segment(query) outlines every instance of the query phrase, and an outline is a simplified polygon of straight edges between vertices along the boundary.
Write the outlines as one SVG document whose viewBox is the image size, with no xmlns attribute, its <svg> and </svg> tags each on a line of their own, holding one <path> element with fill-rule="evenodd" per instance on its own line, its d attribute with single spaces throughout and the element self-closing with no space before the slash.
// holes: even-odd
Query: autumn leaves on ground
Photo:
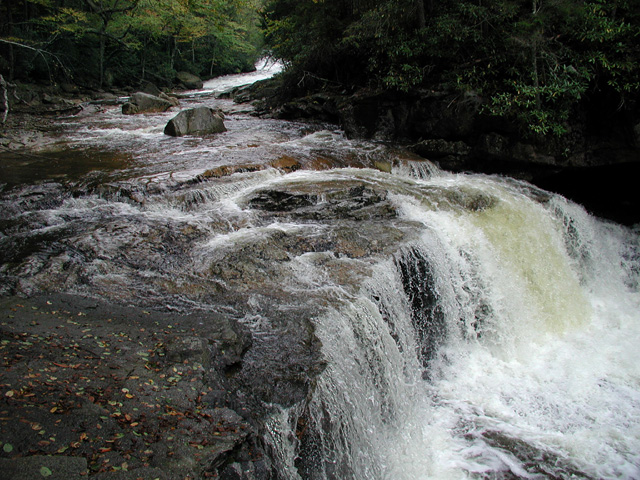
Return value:
<svg viewBox="0 0 640 480">
<path fill-rule="evenodd" d="M 173 479 L 214 477 L 232 462 L 247 462 L 253 466 L 260 463 L 260 454 L 251 448 L 251 426 L 231 409 L 211 407 L 212 385 L 221 383 L 215 378 L 215 345 L 229 340 L 229 336 L 211 331 L 209 336 L 192 336 L 196 324 L 202 329 L 202 318 L 180 317 L 180 324 L 173 322 L 171 315 L 107 306 L 96 302 L 63 296 L 51 296 L 26 300 L 14 296 L 0 301 L 0 353 L 4 362 L 0 377 L 0 479 L 63 478 L 67 480 L 78 478 Z"/>
</svg>

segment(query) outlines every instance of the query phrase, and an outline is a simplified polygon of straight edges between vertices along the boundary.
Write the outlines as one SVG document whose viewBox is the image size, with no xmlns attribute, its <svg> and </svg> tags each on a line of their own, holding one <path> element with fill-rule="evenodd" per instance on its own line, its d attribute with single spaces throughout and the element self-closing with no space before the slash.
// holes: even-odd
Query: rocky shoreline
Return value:
<svg viewBox="0 0 640 480">
<path fill-rule="evenodd" d="M 135 479 L 266 478 L 270 466 L 261 446 L 251 414 L 241 408 L 233 409 L 215 402 L 221 388 L 232 388 L 226 380 L 226 371 L 240 361 L 251 342 L 250 336 L 237 322 L 219 315 L 199 314 L 184 316 L 113 305 L 102 301 L 60 294 L 51 294 L 30 298 L 7 297 L 0 299 L 0 350 L 3 358 L 0 385 L 0 476 L 15 480 L 45 477 L 52 479 Z"/>
<path fill-rule="evenodd" d="M 481 114 L 481 98 L 473 93 L 465 96 L 439 91 L 409 92 L 405 94 L 365 91 L 351 93 L 327 91 L 290 99 L 281 88 L 281 79 L 276 77 L 244 87 L 237 88 L 227 94 L 237 103 L 253 103 L 256 115 L 281 119 L 328 122 L 339 125 L 348 137 L 369 138 L 397 143 L 451 172 L 470 172 L 505 175 L 528 181 L 540 187 L 560 194 L 583 205 L 594 215 L 628 225 L 640 224 L 640 196 L 632 180 L 640 171 L 640 118 L 621 118 L 611 111 L 608 118 L 587 119 L 584 113 L 576 113 L 576 119 L 571 125 L 571 134 L 559 139 L 554 137 L 524 138 L 507 122 Z M 30 153 L 46 147 L 56 138 L 49 134 L 55 130 L 55 117 L 62 115 L 92 114 L 105 103 L 122 103 L 135 91 L 168 96 L 148 82 L 137 90 L 131 87 L 108 92 L 85 89 L 72 85 L 17 85 L 10 113 L 0 132 L 0 151 Z"/>
<path fill-rule="evenodd" d="M 44 135 L 55 130 L 55 118 L 62 116 L 90 113 L 95 109 L 99 109 L 102 103 L 115 103 L 119 97 L 130 95 L 132 89 L 109 92 L 89 89 L 81 89 L 77 86 L 68 84 L 56 85 L 44 85 L 16 84 L 11 88 L 8 96 L 10 108 L 4 124 L 0 125 L 0 151 L 32 151 L 41 149 L 51 144 L 51 135 Z"/>
<path fill-rule="evenodd" d="M 640 223 L 640 196 L 633 180 L 640 172 L 640 110 L 634 115 L 623 115 L 618 112 L 576 111 L 568 126 L 569 132 L 562 137 L 547 135 L 535 137 L 523 135 L 509 120 L 489 116 L 483 113 L 481 96 L 473 92 L 463 94 L 441 90 L 424 90 L 405 92 L 383 92 L 364 89 L 351 92 L 330 89 L 292 98 L 282 86 L 280 78 L 276 77 L 244 87 L 239 87 L 229 94 L 238 103 L 253 103 L 259 115 L 290 120 L 317 120 L 339 124 L 348 137 L 376 139 L 380 141 L 397 143 L 451 172 L 468 172 L 505 175 L 524 180 L 564 196 L 583 205 L 594 215 L 628 225 Z"/>
</svg>

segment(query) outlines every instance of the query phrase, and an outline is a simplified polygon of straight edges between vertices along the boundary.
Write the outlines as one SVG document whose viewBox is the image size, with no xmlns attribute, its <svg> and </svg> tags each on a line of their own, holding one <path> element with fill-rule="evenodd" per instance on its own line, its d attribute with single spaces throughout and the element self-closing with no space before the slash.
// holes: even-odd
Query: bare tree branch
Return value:
<svg viewBox="0 0 640 480">
<path fill-rule="evenodd" d="M 42 57 L 47 67 L 48 72 L 50 80 L 52 79 L 51 69 L 47 60 L 45 54 L 51 56 L 64 70 L 64 65 L 58 56 L 48 51 L 30 46 L 25 44 L 4 39 L 0 39 L 0 43 L 3 43 L 11 45 L 30 50 L 35 52 Z"/>
</svg>

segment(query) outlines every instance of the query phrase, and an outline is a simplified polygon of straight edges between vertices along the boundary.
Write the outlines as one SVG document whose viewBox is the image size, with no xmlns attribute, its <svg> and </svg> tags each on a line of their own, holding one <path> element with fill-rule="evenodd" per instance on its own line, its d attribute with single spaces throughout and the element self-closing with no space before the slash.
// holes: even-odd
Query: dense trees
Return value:
<svg viewBox="0 0 640 480">
<path fill-rule="evenodd" d="M 171 79 L 177 69 L 208 76 L 251 68 L 261 45 L 262 21 L 273 53 L 288 64 L 290 91 L 301 93 L 331 85 L 343 89 L 367 88 L 405 91 L 423 88 L 446 88 L 463 92 L 473 92 L 483 99 L 485 112 L 515 120 L 530 132 L 562 134 L 576 105 L 587 99 L 596 99 L 614 109 L 634 109 L 640 93 L 640 0 L 200 0 L 3 0 L 0 6 L 0 73 L 6 78 L 59 79 L 71 77 L 78 83 L 109 85 L 147 78 L 158 82 Z"/>
<path fill-rule="evenodd" d="M 586 98 L 602 97 L 616 108 L 634 108 L 640 92 L 640 6 L 637 0 L 374 0 L 271 0 L 267 7 L 268 39 L 276 55 L 288 62 L 292 87 L 314 89 L 321 85 L 339 84 L 343 88 L 364 87 L 405 91 L 418 88 L 446 88 L 475 93 L 483 97 L 486 112 L 516 120 L 530 132 L 562 134 L 573 108 Z"/>
<path fill-rule="evenodd" d="M 176 70 L 186 70 L 205 77 L 251 69 L 261 48 L 260 13 L 262 0 L 3 0 L 0 6 L 0 71 L 6 78 L 72 80 L 80 83 L 104 85 L 129 83 L 147 78 L 157 81 L 171 80 Z"/>
</svg>

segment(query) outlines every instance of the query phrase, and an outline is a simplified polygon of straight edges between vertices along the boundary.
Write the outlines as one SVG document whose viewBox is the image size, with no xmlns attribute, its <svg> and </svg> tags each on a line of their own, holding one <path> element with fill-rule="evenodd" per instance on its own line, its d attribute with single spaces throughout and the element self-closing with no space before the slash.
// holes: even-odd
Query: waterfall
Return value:
<svg viewBox="0 0 640 480">
<path fill-rule="evenodd" d="M 0 295 L 33 295 L 62 292 L 177 313 L 225 313 L 250 333 L 253 343 L 228 377 L 224 405 L 249 417 L 255 427 L 247 441 L 261 443 L 273 475 L 289 480 L 554 479 L 640 479 L 640 232 L 592 217 L 578 205 L 522 182 L 493 176 L 450 174 L 394 145 L 347 138 L 333 126 L 260 118 L 250 115 L 250 107 L 219 98 L 215 94 L 270 75 L 281 66 L 271 65 L 252 74 L 216 79 L 181 99 L 181 109 L 200 104 L 225 110 L 227 132 L 214 136 L 170 138 L 161 132 L 174 112 L 125 117 L 117 105 L 65 118 L 47 136 L 50 150 L 6 163 L 4 184 L 0 185 Z"/>
<path fill-rule="evenodd" d="M 269 439 L 290 479 L 605 478 L 640 478 L 640 365 L 636 354 L 640 331 L 637 259 L 640 251 L 636 233 L 595 219 L 578 206 L 518 182 L 481 176 L 450 175 L 435 172 L 417 175 L 400 188 L 389 179 L 391 195 L 401 217 L 420 226 L 420 237 L 399 249 L 393 258 L 381 260 L 355 293 L 333 285 L 331 307 L 317 316 L 315 324 L 327 363 L 308 402 L 279 413 L 272 426 L 280 435 Z M 300 281 L 313 275 L 319 264 L 301 256 L 297 261 L 305 264 Z M 405 167 L 395 177 L 408 175 Z"/>
</svg>

